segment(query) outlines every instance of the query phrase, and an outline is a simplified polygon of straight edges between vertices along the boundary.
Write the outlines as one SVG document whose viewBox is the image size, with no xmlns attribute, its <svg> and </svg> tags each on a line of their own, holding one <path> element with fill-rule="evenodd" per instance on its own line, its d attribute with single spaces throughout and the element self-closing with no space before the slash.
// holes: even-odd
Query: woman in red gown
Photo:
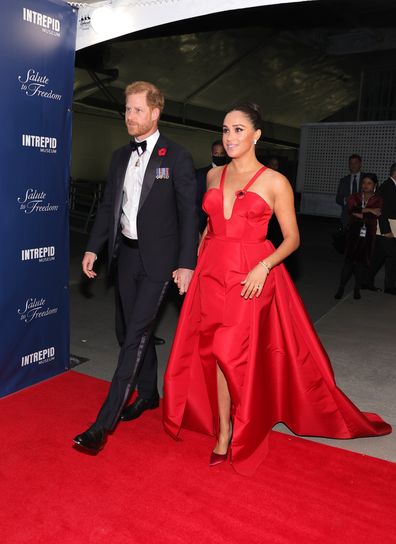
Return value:
<svg viewBox="0 0 396 544">
<path fill-rule="evenodd" d="M 330 363 L 296 290 L 282 262 L 300 245 L 291 186 L 284 176 L 260 164 L 255 157 L 255 144 L 260 136 L 261 117 L 257 106 L 243 103 L 226 114 L 223 127 L 223 143 L 231 160 L 229 165 L 209 171 L 203 206 L 209 218 L 200 246 L 198 263 L 182 309 L 164 382 L 164 427 L 176 439 L 182 427 L 215 436 L 217 441 L 210 458 L 210 466 L 224 461 L 229 457 L 235 469 L 242 474 L 251 475 L 264 459 L 268 449 L 268 435 L 275 423 L 282 422 L 297 434 L 343 438 L 377 436 L 390 433 L 392 428 L 375 414 L 362 413 L 336 386 Z M 277 216 L 284 240 L 277 250 L 266 237 L 268 224 L 273 212 Z"/>
</svg>

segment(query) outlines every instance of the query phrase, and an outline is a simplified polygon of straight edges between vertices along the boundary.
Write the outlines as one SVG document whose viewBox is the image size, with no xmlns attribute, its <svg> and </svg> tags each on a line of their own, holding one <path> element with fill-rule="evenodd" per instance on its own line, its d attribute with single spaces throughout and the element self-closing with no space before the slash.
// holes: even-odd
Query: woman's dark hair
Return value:
<svg viewBox="0 0 396 544">
<path fill-rule="evenodd" d="M 393 163 L 390 168 L 390 176 L 393 177 L 394 177 L 394 174 L 396 170 L 396 163 Z"/>
<path fill-rule="evenodd" d="M 234 111 L 239 111 L 245 114 L 249 119 L 253 126 L 255 130 L 261 129 L 262 121 L 261 112 L 260 108 L 257 104 L 249 102 L 244 102 L 246 103 L 241 103 L 236 105 L 230 109 L 227 113 Z"/>
<path fill-rule="evenodd" d="M 362 177 L 361 181 L 362 181 L 366 178 L 370 179 L 374 184 L 375 185 L 379 184 L 378 183 L 378 179 L 376 175 L 377 174 L 371 173 L 365 173 Z"/>
</svg>

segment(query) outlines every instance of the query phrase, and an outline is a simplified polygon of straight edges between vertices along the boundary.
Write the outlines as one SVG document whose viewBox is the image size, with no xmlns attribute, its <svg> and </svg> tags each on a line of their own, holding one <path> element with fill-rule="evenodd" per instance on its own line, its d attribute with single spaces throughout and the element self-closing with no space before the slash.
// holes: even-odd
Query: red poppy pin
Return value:
<svg viewBox="0 0 396 544">
<path fill-rule="evenodd" d="M 158 156 L 163 157 L 167 154 L 167 148 L 165 147 L 163 147 L 158 149 Z"/>
</svg>

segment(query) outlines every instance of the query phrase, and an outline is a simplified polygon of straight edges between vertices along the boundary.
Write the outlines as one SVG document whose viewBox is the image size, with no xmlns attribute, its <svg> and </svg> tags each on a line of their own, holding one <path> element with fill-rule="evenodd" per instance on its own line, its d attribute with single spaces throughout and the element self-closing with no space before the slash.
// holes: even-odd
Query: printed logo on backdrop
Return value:
<svg viewBox="0 0 396 544">
<path fill-rule="evenodd" d="M 19 209 L 25 214 L 46 213 L 57 212 L 59 209 L 59 205 L 53 204 L 48 201 L 47 194 L 46 192 L 37 190 L 38 189 L 29 188 L 24 195 L 17 198 L 17 201 L 19 205 Z"/>
<path fill-rule="evenodd" d="M 57 153 L 57 139 L 54 137 L 33 135 L 29 134 L 22 134 L 22 146 L 25 147 L 34 148 L 38 150 L 43 153 L 48 153 L 53 154 Z"/>
<path fill-rule="evenodd" d="M 55 346 L 50 346 L 52 347 L 45 348 L 41 350 L 28 354 L 21 357 L 21 367 L 27 366 L 33 363 L 43 364 L 48 363 L 55 360 Z"/>
<path fill-rule="evenodd" d="M 49 16 L 43 13 L 37 12 L 27 8 L 23 8 L 23 20 L 34 25 L 36 25 L 40 28 L 42 32 L 53 36 L 60 37 L 61 33 L 61 24 L 59 20 L 55 18 Z"/>
<path fill-rule="evenodd" d="M 42 263 L 47 262 L 54 261 L 56 257 L 56 253 L 55 246 L 50 246 L 46 247 L 42 247 L 23 249 L 21 251 L 21 261 L 36 261 Z"/>
<path fill-rule="evenodd" d="M 91 29 L 91 17 L 89 13 L 89 12 L 84 13 L 84 10 L 80 8 L 79 11 L 79 16 L 78 23 L 80 30 L 86 31 Z"/>
<path fill-rule="evenodd" d="M 20 318 L 20 320 L 28 324 L 39 319 L 45 318 L 54 315 L 58 312 L 58 307 L 50 307 L 45 298 L 28 298 L 20 308 L 18 308 L 17 313 Z"/>
<path fill-rule="evenodd" d="M 18 76 L 18 80 L 21 85 L 21 89 L 27 96 L 32 97 L 34 96 L 50 100 L 55 100 L 60 101 L 62 98 L 62 94 L 57 93 L 52 90 L 47 88 L 50 82 L 50 78 L 46 75 L 43 75 L 38 71 L 30 67 L 25 74 Z"/>
</svg>

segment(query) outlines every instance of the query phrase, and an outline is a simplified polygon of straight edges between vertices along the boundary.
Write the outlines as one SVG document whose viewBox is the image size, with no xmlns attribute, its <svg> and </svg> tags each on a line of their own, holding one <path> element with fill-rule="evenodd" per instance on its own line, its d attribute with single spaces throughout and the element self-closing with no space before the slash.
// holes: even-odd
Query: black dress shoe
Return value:
<svg viewBox="0 0 396 544">
<path fill-rule="evenodd" d="M 157 345 L 161 345 L 165 344 L 165 339 L 164 339 L 160 337 L 154 336 L 154 344 Z"/>
<path fill-rule="evenodd" d="M 334 298 L 338 300 L 342 298 L 344 294 L 344 288 L 342 287 L 340 287 L 336 293 L 335 292 Z"/>
<path fill-rule="evenodd" d="M 137 418 L 145 411 L 150 409 L 151 410 L 157 408 L 159 405 L 159 396 L 151 399 L 145 399 L 138 397 L 134 403 L 127 407 L 123 410 L 120 417 L 121 421 L 129 421 Z"/>
<path fill-rule="evenodd" d="M 368 290 L 376 292 L 380 292 L 381 290 L 381 288 L 379 288 L 372 284 L 368 284 L 366 285 L 362 285 L 361 288 L 363 290 Z"/>
<path fill-rule="evenodd" d="M 384 293 L 389 294 L 396 295 L 396 288 L 385 288 L 384 291 Z"/>
<path fill-rule="evenodd" d="M 94 431 L 92 427 L 83 433 L 76 436 L 73 440 L 76 445 L 85 450 L 91 453 L 98 453 L 104 446 L 106 439 L 106 433 L 103 429 L 95 430 Z"/>
</svg>

